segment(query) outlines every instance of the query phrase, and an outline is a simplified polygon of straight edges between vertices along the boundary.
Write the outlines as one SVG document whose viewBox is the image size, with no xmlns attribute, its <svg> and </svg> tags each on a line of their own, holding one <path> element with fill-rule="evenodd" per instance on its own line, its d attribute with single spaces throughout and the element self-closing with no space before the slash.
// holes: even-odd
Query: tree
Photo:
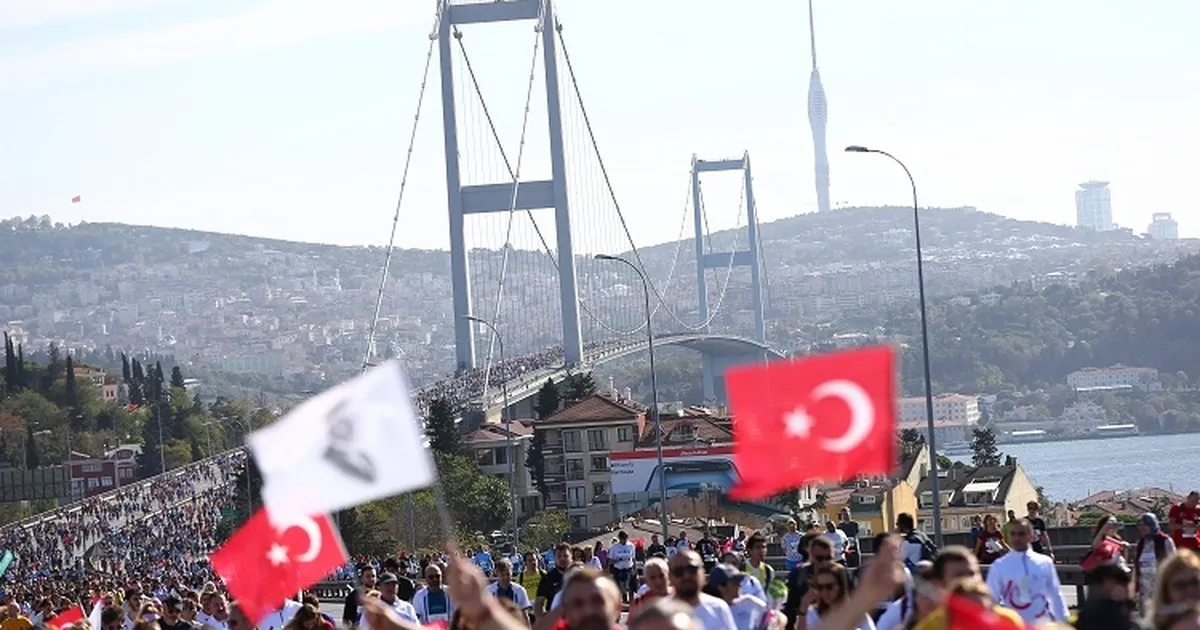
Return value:
<svg viewBox="0 0 1200 630">
<path fill-rule="evenodd" d="M 539 512 L 528 520 L 523 527 L 522 543 L 534 549 L 545 549 L 561 541 L 564 534 L 573 529 L 572 523 L 566 511 L 562 509 L 547 509 Z"/>
<path fill-rule="evenodd" d="M 900 440 L 903 445 L 919 446 L 925 443 L 925 438 L 923 434 L 920 430 L 913 428 L 907 428 L 900 431 Z"/>
<path fill-rule="evenodd" d="M 138 472 L 139 479 L 145 479 L 163 472 L 162 461 L 165 457 L 165 451 L 159 452 L 164 447 L 160 438 L 162 432 L 160 428 L 161 414 L 157 412 L 152 411 L 148 413 L 143 412 L 147 416 L 143 425 L 142 444 L 141 453 L 137 456 Z"/>
<path fill-rule="evenodd" d="M 971 444 L 972 456 L 972 462 L 975 467 L 992 467 L 1001 465 L 1002 461 L 1001 454 L 997 448 L 995 434 L 990 428 L 978 428 L 973 430 L 973 439 Z"/>
<path fill-rule="evenodd" d="M 130 365 L 130 362 L 126 354 L 122 351 L 121 355 L 122 367 L 122 379 L 124 383 L 128 384 L 132 381 L 132 377 Z"/>
<path fill-rule="evenodd" d="M 48 347 L 48 361 L 44 372 L 43 372 L 39 388 L 39 393 L 48 394 L 51 390 L 51 388 L 59 373 L 63 368 L 60 350 L 56 344 L 51 342 Z"/>
<path fill-rule="evenodd" d="M 72 356 L 69 353 L 66 358 L 65 372 L 64 393 L 66 404 L 73 410 L 77 409 L 79 404 L 79 398 L 74 371 L 74 364 Z"/>
<path fill-rule="evenodd" d="M 553 414 L 559 409 L 560 403 L 560 393 L 558 388 L 552 379 L 548 378 L 541 388 L 539 389 L 535 399 L 534 408 L 536 419 L 542 420 Z"/>
<path fill-rule="evenodd" d="M 562 395 L 563 402 L 568 405 L 580 401 L 593 395 L 597 392 L 597 388 L 591 372 L 573 372 L 566 377 L 563 382 L 565 388 Z"/>
<path fill-rule="evenodd" d="M 392 555 L 399 546 L 393 533 L 388 530 L 386 517 L 379 505 L 369 504 L 338 512 L 337 519 L 342 539 L 350 556 L 384 557 Z"/>
<path fill-rule="evenodd" d="M 171 370 L 170 383 L 170 387 L 173 388 L 186 389 L 184 377 L 179 366 L 175 365 Z"/>
<path fill-rule="evenodd" d="M 425 433 L 430 443 L 430 448 L 437 453 L 455 454 L 461 452 L 461 437 L 457 427 L 455 415 L 449 400 L 441 397 L 431 402 L 426 419 Z"/>
<path fill-rule="evenodd" d="M 534 487 L 544 498 L 548 496 L 548 489 L 545 479 L 545 452 L 546 443 L 545 430 L 536 428 L 526 454 L 526 465 L 529 469 Z"/>
<path fill-rule="evenodd" d="M 479 472 L 473 459 L 466 456 L 447 453 L 435 453 L 439 480 L 451 514 L 458 526 L 473 532 L 478 531 L 488 532 L 502 527 L 509 522 L 511 511 L 507 483 L 497 477 Z"/>
<path fill-rule="evenodd" d="M 35 439 L 32 425 L 27 423 L 26 426 L 25 449 L 25 470 L 32 470 L 40 467 L 40 460 L 39 451 Z"/>
</svg>

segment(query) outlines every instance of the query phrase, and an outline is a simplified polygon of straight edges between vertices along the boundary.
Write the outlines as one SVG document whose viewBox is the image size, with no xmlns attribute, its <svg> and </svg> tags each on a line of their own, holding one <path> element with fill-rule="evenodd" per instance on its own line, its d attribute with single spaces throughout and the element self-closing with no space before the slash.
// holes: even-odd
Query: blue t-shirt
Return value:
<svg viewBox="0 0 1200 630">
<path fill-rule="evenodd" d="M 483 571 L 491 573 L 493 567 L 493 562 L 490 553 L 485 551 L 481 551 L 475 555 L 474 561 Z"/>
<path fill-rule="evenodd" d="M 441 618 L 448 619 L 449 615 L 448 606 L 448 601 L 444 590 L 437 591 L 427 591 L 426 613 L 428 618 L 432 620 Z"/>
</svg>

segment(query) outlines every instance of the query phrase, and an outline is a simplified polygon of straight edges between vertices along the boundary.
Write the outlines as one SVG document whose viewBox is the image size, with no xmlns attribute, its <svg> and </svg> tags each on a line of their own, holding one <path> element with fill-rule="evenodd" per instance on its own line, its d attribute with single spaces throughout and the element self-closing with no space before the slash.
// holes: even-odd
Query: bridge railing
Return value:
<svg viewBox="0 0 1200 630">
<path fill-rule="evenodd" d="M 220 458 L 227 457 L 241 451 L 246 450 L 244 445 L 222 452 L 126 485 L 117 487 L 102 493 L 79 499 L 58 507 L 0 526 L 0 532 L 17 527 L 29 527 L 36 524 L 57 519 L 79 510 L 86 503 L 96 500 L 103 502 L 115 499 L 128 493 L 136 493 L 147 488 L 152 484 L 162 479 L 179 476 L 213 463 Z"/>
</svg>

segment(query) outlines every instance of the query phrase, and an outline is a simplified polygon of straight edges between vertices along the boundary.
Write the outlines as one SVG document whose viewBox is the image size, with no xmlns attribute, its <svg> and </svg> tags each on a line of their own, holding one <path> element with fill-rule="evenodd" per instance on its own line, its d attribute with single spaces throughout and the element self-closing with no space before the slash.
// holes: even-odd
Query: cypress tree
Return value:
<svg viewBox="0 0 1200 630">
<path fill-rule="evenodd" d="M 69 407 L 73 410 L 78 406 L 78 396 L 76 380 L 74 372 L 74 364 L 72 356 L 69 353 L 66 358 L 65 371 L 65 381 L 64 386 L 66 402 Z"/>
<path fill-rule="evenodd" d="M 126 354 L 122 351 L 121 355 L 122 367 L 122 381 L 128 385 L 132 380 L 130 364 L 129 360 Z"/>
<path fill-rule="evenodd" d="M 175 365 L 171 370 L 170 385 L 173 388 L 186 389 L 185 380 L 183 375 L 179 366 Z"/>
</svg>

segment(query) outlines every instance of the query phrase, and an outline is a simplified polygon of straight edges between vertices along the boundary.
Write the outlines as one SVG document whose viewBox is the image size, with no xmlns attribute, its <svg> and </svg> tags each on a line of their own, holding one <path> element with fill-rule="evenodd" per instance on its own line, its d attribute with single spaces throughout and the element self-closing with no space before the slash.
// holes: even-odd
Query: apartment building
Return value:
<svg viewBox="0 0 1200 630">
<path fill-rule="evenodd" d="M 1015 457 L 1008 457 L 1002 466 L 980 468 L 972 470 L 964 468 L 953 468 L 939 471 L 942 530 L 948 533 L 970 531 L 972 516 L 994 515 L 1002 523 L 1007 520 L 1006 513 L 1010 510 L 1019 515 L 1025 515 L 1027 502 L 1039 500 L 1036 488 Z M 920 528 L 927 533 L 933 533 L 933 521 L 932 516 L 933 498 L 931 478 L 925 478 L 917 489 L 919 507 L 918 518 Z"/>
<path fill-rule="evenodd" d="M 528 451 L 533 435 L 533 420 L 514 420 L 511 424 L 511 433 L 505 423 L 488 423 L 462 437 L 464 449 L 473 454 L 479 471 L 496 477 L 508 484 L 510 468 L 514 478 L 513 488 L 517 497 L 517 512 L 520 519 L 528 518 L 541 509 L 541 496 L 534 485 L 527 465 Z"/>
<path fill-rule="evenodd" d="M 1158 369 L 1146 367 L 1134 367 L 1117 364 L 1107 368 L 1086 368 L 1067 374 L 1067 384 L 1073 389 L 1079 391 L 1119 389 L 1135 389 L 1143 391 L 1156 391 L 1161 389 Z"/>
<path fill-rule="evenodd" d="M 615 520 L 617 516 L 612 500 L 610 458 L 611 453 L 632 451 L 645 426 L 647 412 L 631 400 L 609 394 L 595 394 L 532 424 L 535 430 L 545 433 L 545 445 L 543 453 L 547 491 L 546 507 L 565 508 L 576 529 L 594 528 Z"/>
</svg>

